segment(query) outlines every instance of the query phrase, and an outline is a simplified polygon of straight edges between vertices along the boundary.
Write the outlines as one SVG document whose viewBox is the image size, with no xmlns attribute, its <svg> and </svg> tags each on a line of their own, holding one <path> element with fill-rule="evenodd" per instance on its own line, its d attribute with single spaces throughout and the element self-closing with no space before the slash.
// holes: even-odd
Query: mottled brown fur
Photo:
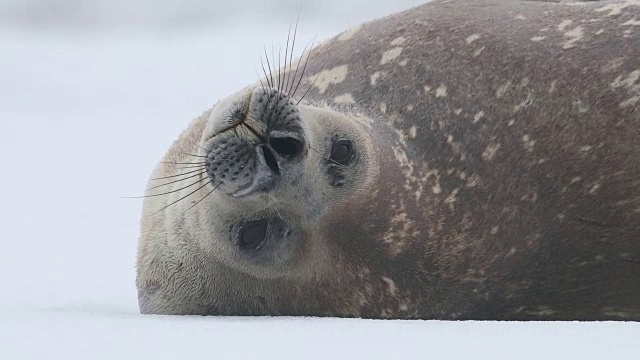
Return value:
<svg viewBox="0 0 640 360">
<path fill-rule="evenodd" d="M 372 120 L 369 131 L 380 168 L 369 189 L 326 215 L 316 233 L 332 256 L 331 271 L 303 279 L 278 278 L 260 279 L 211 262 L 195 249 L 185 251 L 191 271 L 168 270 L 169 256 L 141 252 L 138 269 L 155 266 L 160 276 L 138 276 L 142 304 L 150 287 L 161 293 L 167 305 L 148 308 L 164 313 L 354 316 L 381 318 L 572 320 L 640 320 L 640 23 L 640 2 L 631 0 L 566 3 L 528 1 L 468 0 L 462 1 L 436 1 L 363 25 L 318 46 L 309 62 L 307 84 L 323 73 L 307 96 L 311 103 L 345 113 L 361 113 Z M 171 281 L 183 281 L 182 292 L 163 292 Z M 143 236 L 141 250 L 159 240 Z M 188 247 L 190 241 L 177 235 L 174 240 Z M 142 226 L 163 226 L 163 219 Z"/>
</svg>

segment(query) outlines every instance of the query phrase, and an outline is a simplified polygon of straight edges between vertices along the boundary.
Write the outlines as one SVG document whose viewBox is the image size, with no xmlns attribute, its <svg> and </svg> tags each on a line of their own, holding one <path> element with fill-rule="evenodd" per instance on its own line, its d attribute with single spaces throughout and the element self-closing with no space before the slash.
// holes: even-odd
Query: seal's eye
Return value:
<svg viewBox="0 0 640 360">
<path fill-rule="evenodd" d="M 340 139 L 333 144 L 331 151 L 330 159 L 334 162 L 344 165 L 348 164 L 352 160 L 353 150 L 352 142 L 347 139 Z"/>
<path fill-rule="evenodd" d="M 248 222 L 247 222 L 241 230 L 240 233 L 240 247 L 246 249 L 256 249 L 262 244 L 266 237 L 266 233 L 268 222 L 266 219 Z"/>
</svg>

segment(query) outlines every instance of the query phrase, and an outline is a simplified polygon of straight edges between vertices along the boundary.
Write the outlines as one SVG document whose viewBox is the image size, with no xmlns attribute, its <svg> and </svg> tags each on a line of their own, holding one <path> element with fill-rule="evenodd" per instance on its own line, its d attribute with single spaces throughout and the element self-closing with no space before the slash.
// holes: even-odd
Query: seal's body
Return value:
<svg viewBox="0 0 640 360">
<path fill-rule="evenodd" d="M 168 183 L 145 202 L 138 258 L 138 291 L 142 313 L 250 315 L 304 315 L 384 318 L 481 319 L 640 320 L 640 1 L 563 2 L 472 0 L 434 2 L 356 27 L 318 46 L 308 64 L 304 83 L 312 84 L 304 105 L 297 105 L 283 70 L 281 80 L 244 89 L 196 119 L 174 144 L 153 175 Z"/>
</svg>

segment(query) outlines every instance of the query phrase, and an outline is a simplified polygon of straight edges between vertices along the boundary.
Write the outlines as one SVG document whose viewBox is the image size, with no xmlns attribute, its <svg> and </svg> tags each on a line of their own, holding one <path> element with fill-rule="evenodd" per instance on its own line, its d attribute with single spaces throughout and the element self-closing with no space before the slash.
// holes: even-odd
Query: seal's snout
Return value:
<svg viewBox="0 0 640 360">
<path fill-rule="evenodd" d="M 208 150 L 207 161 L 207 172 L 214 186 L 234 197 L 242 197 L 257 193 L 263 193 L 273 191 L 279 187 L 284 186 L 303 170 L 301 164 L 305 154 L 305 136 L 297 106 L 289 96 L 275 89 L 258 88 L 248 92 L 244 92 L 224 104 L 211 120 L 217 123 L 212 126 L 220 130 L 205 144 Z"/>
<path fill-rule="evenodd" d="M 237 197 L 242 197 L 257 192 L 266 192 L 271 190 L 280 174 L 280 168 L 276 159 L 269 147 L 265 145 L 259 145 L 255 147 L 256 165 L 252 181 L 241 186 L 235 191 L 231 193 L 232 196 Z"/>
</svg>

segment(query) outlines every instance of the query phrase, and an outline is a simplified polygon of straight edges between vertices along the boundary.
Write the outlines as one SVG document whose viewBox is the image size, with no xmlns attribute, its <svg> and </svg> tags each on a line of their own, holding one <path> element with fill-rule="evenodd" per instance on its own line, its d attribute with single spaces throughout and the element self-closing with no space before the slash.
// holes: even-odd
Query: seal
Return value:
<svg viewBox="0 0 640 360">
<path fill-rule="evenodd" d="M 144 204 L 137 263 L 137 287 L 142 314 L 276 315 L 419 319 L 575 320 L 640 320 L 640 0 L 575 2 L 462 0 L 435 1 L 353 28 L 317 46 L 311 56 L 281 66 L 269 63 L 261 81 L 223 100 L 190 123 L 153 172 Z"/>
</svg>

